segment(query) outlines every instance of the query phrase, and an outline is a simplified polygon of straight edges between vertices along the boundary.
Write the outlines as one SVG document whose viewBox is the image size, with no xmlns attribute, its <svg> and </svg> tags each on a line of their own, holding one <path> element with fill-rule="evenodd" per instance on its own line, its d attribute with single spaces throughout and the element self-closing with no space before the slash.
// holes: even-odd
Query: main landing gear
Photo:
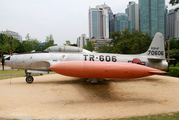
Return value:
<svg viewBox="0 0 179 120">
<path fill-rule="evenodd" d="M 31 84 L 34 80 L 35 79 L 31 76 L 27 76 L 26 78 L 26 82 L 29 84 Z"/>
<path fill-rule="evenodd" d="M 31 75 L 31 73 L 27 73 L 27 70 L 25 70 L 26 75 L 27 77 L 26 78 L 26 82 L 29 84 L 33 83 L 34 79 Z"/>
<path fill-rule="evenodd" d="M 103 81 L 105 79 L 92 78 L 87 78 L 87 80 L 86 81 L 91 83 L 92 84 L 97 84 L 99 80 L 100 81 Z"/>
</svg>

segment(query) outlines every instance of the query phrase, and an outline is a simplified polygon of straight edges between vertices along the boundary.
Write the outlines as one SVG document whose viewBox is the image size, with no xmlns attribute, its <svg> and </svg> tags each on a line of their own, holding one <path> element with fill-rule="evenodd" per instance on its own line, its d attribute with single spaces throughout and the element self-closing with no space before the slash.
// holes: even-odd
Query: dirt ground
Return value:
<svg viewBox="0 0 179 120">
<path fill-rule="evenodd" d="M 157 114 L 174 112 L 179 111 L 179 78 L 170 77 L 162 76 L 157 75 L 138 79 L 126 80 L 108 80 L 102 81 L 97 84 L 92 84 L 88 83 L 83 79 L 62 76 L 57 74 L 50 74 L 52 75 L 36 76 L 34 78 L 34 83 L 28 85 L 25 81 L 25 77 L 2 80 L 0 80 L 0 117 L 11 117 L 20 118 L 53 119 L 80 119 L 84 118 L 91 119 L 122 118 L 124 117 L 139 116 Z"/>
</svg>

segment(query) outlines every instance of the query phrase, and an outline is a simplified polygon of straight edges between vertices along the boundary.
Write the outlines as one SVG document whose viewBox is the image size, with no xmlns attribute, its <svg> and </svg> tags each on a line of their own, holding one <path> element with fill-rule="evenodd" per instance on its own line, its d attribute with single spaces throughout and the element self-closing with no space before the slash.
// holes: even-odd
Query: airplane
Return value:
<svg viewBox="0 0 179 120">
<path fill-rule="evenodd" d="M 37 53 L 37 52 L 23 54 L 19 54 L 8 56 L 6 56 L 5 60 L 5 64 L 13 68 L 18 69 L 22 69 L 26 71 L 27 73 L 26 82 L 30 84 L 34 81 L 34 79 L 31 75 L 31 73 L 33 73 L 48 74 L 50 70 L 50 67 L 58 63 L 60 63 L 68 61 L 77 61 L 106 62 L 111 62 L 118 63 L 116 62 L 129 63 L 134 63 L 158 69 L 166 69 L 168 66 L 165 56 L 164 40 L 164 36 L 159 32 L 157 32 L 153 39 L 149 48 L 145 53 L 139 54 L 119 54 L 99 53 L 95 53 L 78 47 L 68 46 L 53 46 L 46 49 L 42 52 Z M 98 81 L 95 79 L 90 79 L 91 84 L 92 83 L 96 83 Z"/>
</svg>

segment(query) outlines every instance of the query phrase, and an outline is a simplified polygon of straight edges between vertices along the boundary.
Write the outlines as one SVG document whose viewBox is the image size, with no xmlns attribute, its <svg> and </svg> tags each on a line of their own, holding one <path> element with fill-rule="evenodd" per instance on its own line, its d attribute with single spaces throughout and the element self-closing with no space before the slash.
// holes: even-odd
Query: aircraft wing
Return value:
<svg viewBox="0 0 179 120">
<path fill-rule="evenodd" d="M 37 73 L 44 74 L 48 74 L 50 69 L 49 70 L 50 64 L 50 63 L 46 61 L 37 61 L 39 62 L 35 62 L 29 65 L 31 66 L 29 68 L 28 66 L 27 73 Z"/>
<path fill-rule="evenodd" d="M 29 70 L 40 70 L 38 71 L 42 70 L 40 71 L 45 71 L 49 70 L 50 64 L 49 62 L 43 61 L 37 61 L 39 62 L 35 62 L 31 64 Z"/>
<path fill-rule="evenodd" d="M 49 72 L 50 71 L 46 71 L 34 70 L 27 70 L 27 73 L 33 73 L 44 74 L 48 74 Z"/>
</svg>

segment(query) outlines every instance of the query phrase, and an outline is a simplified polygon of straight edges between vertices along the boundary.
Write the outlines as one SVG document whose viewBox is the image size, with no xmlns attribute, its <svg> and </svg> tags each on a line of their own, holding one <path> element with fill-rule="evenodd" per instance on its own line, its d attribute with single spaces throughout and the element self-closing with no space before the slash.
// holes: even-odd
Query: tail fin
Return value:
<svg viewBox="0 0 179 120">
<path fill-rule="evenodd" d="M 163 33 L 157 32 L 154 37 L 152 42 L 148 50 L 145 54 L 148 56 L 150 56 L 150 58 L 152 58 L 165 59 L 165 53 L 164 40 L 164 36 L 161 34 Z"/>
</svg>

